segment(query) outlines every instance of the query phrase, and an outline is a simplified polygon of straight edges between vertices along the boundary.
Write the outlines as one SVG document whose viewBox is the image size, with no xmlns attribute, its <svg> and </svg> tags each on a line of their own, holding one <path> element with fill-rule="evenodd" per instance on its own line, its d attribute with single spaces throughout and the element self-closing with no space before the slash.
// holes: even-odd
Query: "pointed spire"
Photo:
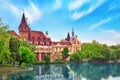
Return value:
<svg viewBox="0 0 120 80">
<path fill-rule="evenodd" d="M 26 23 L 26 21 L 25 16 L 23 11 L 22 22 L 25 23 Z"/>
<path fill-rule="evenodd" d="M 70 38 L 69 31 L 66 39 L 64 40 L 69 41 L 70 41 Z"/>
<path fill-rule="evenodd" d="M 72 37 L 74 37 L 74 29 L 72 27 Z"/>
<path fill-rule="evenodd" d="M 23 9 L 23 13 L 21 22 L 19 28 L 21 27 L 25 27 L 29 28 L 29 27 L 26 20 L 24 12 L 24 11 Z"/>
</svg>

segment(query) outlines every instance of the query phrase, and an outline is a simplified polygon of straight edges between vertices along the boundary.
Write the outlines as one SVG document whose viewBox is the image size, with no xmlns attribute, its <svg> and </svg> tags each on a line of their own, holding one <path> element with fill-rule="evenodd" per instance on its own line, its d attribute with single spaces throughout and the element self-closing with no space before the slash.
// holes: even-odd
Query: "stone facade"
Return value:
<svg viewBox="0 0 120 80">
<path fill-rule="evenodd" d="M 44 60 L 44 56 L 47 54 L 49 54 L 52 60 L 52 61 L 58 59 L 60 59 L 62 54 L 63 49 L 66 47 L 69 49 L 69 54 L 72 54 L 78 50 L 82 50 L 81 49 L 80 43 L 77 36 L 74 36 L 74 31 L 72 28 L 72 34 L 71 38 L 69 32 L 66 39 L 65 37 L 65 40 L 58 42 L 50 41 L 52 40 L 48 37 L 48 33 L 47 30 L 45 35 L 42 31 L 35 31 L 31 30 L 28 24 L 27 23 L 24 13 L 23 14 L 22 19 L 18 29 L 19 29 L 19 35 L 18 35 L 13 31 L 13 36 L 15 33 L 15 37 L 17 35 L 17 37 L 24 40 L 28 41 L 28 43 L 33 44 L 37 45 L 36 46 L 36 52 L 35 50 L 36 56 L 36 60 L 39 61 Z"/>
</svg>

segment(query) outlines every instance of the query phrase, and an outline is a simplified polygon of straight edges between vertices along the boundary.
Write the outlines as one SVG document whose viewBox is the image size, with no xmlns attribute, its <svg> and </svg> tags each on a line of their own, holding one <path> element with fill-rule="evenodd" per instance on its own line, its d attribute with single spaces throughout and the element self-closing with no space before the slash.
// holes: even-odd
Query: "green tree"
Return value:
<svg viewBox="0 0 120 80">
<path fill-rule="evenodd" d="M 6 44 L 5 45 L 5 41 L 0 41 L 0 63 L 1 61 L 4 65 L 4 63 L 9 63 L 11 58 L 10 57 L 10 52 Z"/>
<path fill-rule="evenodd" d="M 35 45 L 31 45 L 25 40 L 20 40 L 20 46 L 22 46 L 30 48 L 32 52 L 35 52 L 36 48 Z"/>
<path fill-rule="evenodd" d="M 117 56 L 117 60 L 119 60 L 120 58 L 120 46 L 119 48 L 115 50 L 116 56 Z"/>
<path fill-rule="evenodd" d="M 81 51 L 78 51 L 74 53 L 75 54 L 70 55 L 70 61 L 78 62 L 82 61 L 83 57 L 82 59 L 82 55 Z"/>
<path fill-rule="evenodd" d="M 65 47 L 62 52 L 62 58 L 65 59 L 69 57 L 68 51 L 69 53 L 69 51 L 67 47 Z"/>
<path fill-rule="evenodd" d="M 7 41 L 8 43 L 9 39 L 9 35 L 10 36 L 8 32 L 9 32 L 9 29 L 8 25 L 4 24 L 1 19 L 0 17 L 0 40 Z"/>
<path fill-rule="evenodd" d="M 22 45 L 19 49 L 20 57 L 18 61 L 19 62 L 19 66 L 23 64 L 21 63 L 33 63 L 35 60 L 35 53 L 33 51 L 32 52 L 30 48 L 23 46 Z"/>
<path fill-rule="evenodd" d="M 8 32 L 9 31 L 8 27 L 9 29 L 8 25 L 4 24 L 1 19 L 0 17 L 0 62 L 3 63 L 8 63 L 10 59 L 10 54 L 8 46 L 9 42 L 9 36 L 10 36 Z"/>
<path fill-rule="evenodd" d="M 20 41 L 19 42 L 18 38 L 14 37 L 11 37 L 9 42 L 9 46 L 11 54 L 11 55 L 13 66 L 16 61 L 18 61 L 19 57 L 20 57 L 19 53 Z"/>
<path fill-rule="evenodd" d="M 48 63 L 49 63 L 51 59 L 50 60 L 50 55 L 47 53 L 44 58 L 45 62 Z"/>
</svg>

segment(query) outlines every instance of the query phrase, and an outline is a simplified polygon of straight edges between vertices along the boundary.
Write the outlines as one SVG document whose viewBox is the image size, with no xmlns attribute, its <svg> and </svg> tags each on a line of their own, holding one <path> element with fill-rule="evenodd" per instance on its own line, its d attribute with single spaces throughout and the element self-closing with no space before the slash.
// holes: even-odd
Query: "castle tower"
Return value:
<svg viewBox="0 0 120 80">
<path fill-rule="evenodd" d="M 69 41 L 70 41 L 70 38 L 69 31 L 66 39 L 64 40 Z"/>
<path fill-rule="evenodd" d="M 74 29 L 72 29 L 72 37 L 74 37 Z"/>
<path fill-rule="evenodd" d="M 30 40 L 30 29 L 27 23 L 24 13 L 23 13 L 21 22 L 19 26 L 19 31 L 20 39 L 29 40 Z"/>
<path fill-rule="evenodd" d="M 73 42 L 74 38 L 74 29 L 72 29 L 72 35 L 71 39 Z"/>
</svg>

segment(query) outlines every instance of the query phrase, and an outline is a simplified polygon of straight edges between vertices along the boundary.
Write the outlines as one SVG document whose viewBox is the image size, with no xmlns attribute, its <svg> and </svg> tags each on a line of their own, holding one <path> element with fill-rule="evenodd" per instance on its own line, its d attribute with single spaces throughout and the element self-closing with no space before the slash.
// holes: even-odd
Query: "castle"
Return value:
<svg viewBox="0 0 120 80">
<path fill-rule="evenodd" d="M 44 56 L 47 54 L 49 54 L 51 58 L 51 61 L 53 61 L 57 59 L 61 58 L 62 52 L 65 47 L 67 47 L 69 50 L 69 54 L 72 54 L 78 50 L 82 49 L 81 48 L 79 40 L 78 42 L 78 37 L 74 35 L 74 29 L 72 29 L 72 34 L 71 38 L 69 32 L 67 36 L 63 41 L 57 42 L 51 41 L 51 38 L 48 37 L 48 33 L 47 30 L 45 34 L 41 31 L 37 31 L 31 30 L 26 20 L 25 15 L 24 13 L 23 13 L 21 22 L 18 28 L 19 30 L 19 35 L 14 31 L 12 31 L 12 35 L 13 35 L 19 38 L 20 39 L 25 40 L 30 44 L 35 44 L 36 48 L 35 54 L 36 52 L 36 60 L 39 61 L 44 60 Z"/>
</svg>

